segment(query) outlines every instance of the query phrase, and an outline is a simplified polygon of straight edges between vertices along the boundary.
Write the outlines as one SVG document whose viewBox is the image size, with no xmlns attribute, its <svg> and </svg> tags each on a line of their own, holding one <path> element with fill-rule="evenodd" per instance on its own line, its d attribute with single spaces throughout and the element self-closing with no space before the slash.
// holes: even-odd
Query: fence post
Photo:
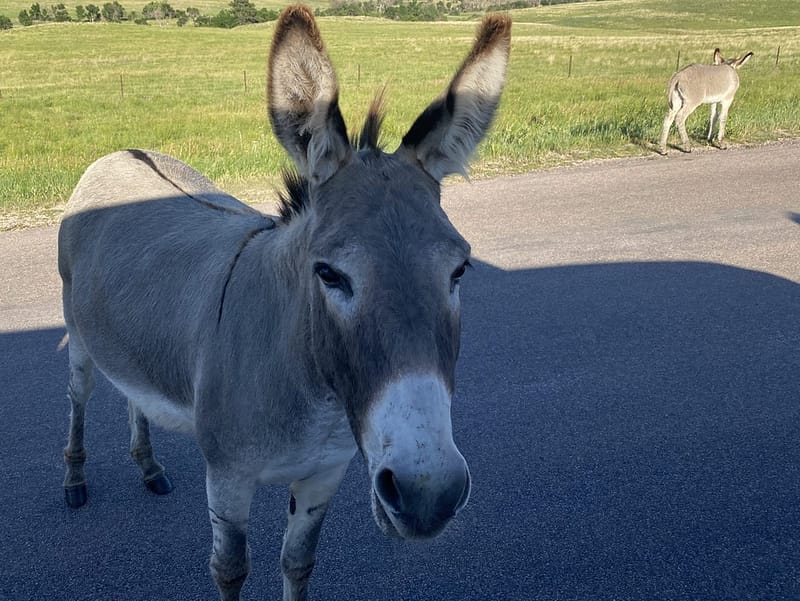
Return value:
<svg viewBox="0 0 800 601">
<path fill-rule="evenodd" d="M 675 71 L 679 70 L 680 66 L 680 61 L 681 55 L 680 48 L 677 53 L 676 66 Z"/>
<path fill-rule="evenodd" d="M 778 66 L 780 55 L 780 51 L 781 49 L 780 44 L 777 49 L 775 63 L 776 66 Z"/>
<path fill-rule="evenodd" d="M 569 57 L 568 74 L 568 78 L 571 78 L 572 69 L 573 61 L 573 56 L 571 53 Z"/>
<path fill-rule="evenodd" d="M 245 69 L 243 72 L 244 90 L 245 95 L 247 92 L 247 73 Z"/>
</svg>

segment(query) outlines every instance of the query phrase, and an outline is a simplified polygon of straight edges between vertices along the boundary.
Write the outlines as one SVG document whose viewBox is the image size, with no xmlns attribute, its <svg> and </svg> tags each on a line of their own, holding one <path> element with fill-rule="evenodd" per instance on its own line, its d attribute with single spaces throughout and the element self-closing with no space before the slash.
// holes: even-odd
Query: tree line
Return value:
<svg viewBox="0 0 800 601">
<path fill-rule="evenodd" d="M 134 10 L 128 11 L 116 0 L 99 5 L 91 3 L 84 5 L 77 5 L 72 13 L 63 3 L 44 7 L 38 2 L 31 5 L 30 9 L 21 10 L 18 17 L 19 25 L 28 26 L 38 23 L 53 22 L 104 22 L 117 23 L 125 21 L 147 26 L 152 21 L 174 20 L 180 28 L 187 25 L 231 28 L 245 24 L 271 21 L 278 18 L 278 11 L 264 8 L 258 10 L 250 0 L 232 0 L 227 7 L 212 15 L 203 14 L 197 8 L 175 9 L 167 1 L 152 1 L 145 5 L 140 12 Z M 8 29 L 13 25 L 7 17 Z M 4 28 L 1 20 L 5 17 L 0 17 L 0 28 Z"/>
<path fill-rule="evenodd" d="M 272 21 L 278 19 L 279 11 L 272 9 L 258 8 L 249 0 L 232 0 L 227 7 L 213 15 L 203 14 L 197 8 L 175 9 L 167 1 L 152 1 L 145 5 L 140 12 L 127 10 L 116 0 L 99 4 L 76 5 L 73 13 L 62 3 L 43 7 L 38 1 L 19 13 L 18 22 L 22 27 L 47 22 L 106 22 L 117 23 L 125 21 L 147 26 L 152 21 L 174 20 L 179 27 L 189 26 L 232 28 L 241 25 Z M 466 12 L 477 12 L 583 1 L 581 0 L 497 0 L 333 0 L 329 9 L 315 9 L 316 16 L 371 16 L 403 21 L 428 21 L 443 20 L 449 15 L 456 15 Z M 9 17 L 0 15 L 0 29 L 10 29 L 14 25 Z"/>
</svg>

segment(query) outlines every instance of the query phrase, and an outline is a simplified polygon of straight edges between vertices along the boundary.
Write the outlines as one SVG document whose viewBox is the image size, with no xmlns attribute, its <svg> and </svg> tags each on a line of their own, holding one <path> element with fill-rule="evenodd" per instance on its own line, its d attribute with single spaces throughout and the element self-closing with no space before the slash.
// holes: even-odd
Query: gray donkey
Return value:
<svg viewBox="0 0 800 601">
<path fill-rule="evenodd" d="M 702 104 L 711 104 L 711 112 L 707 140 L 712 141 L 715 120 L 718 114 L 718 130 L 717 141 L 720 148 L 725 148 L 724 137 L 728 112 L 739 86 L 739 78 L 737 70 L 752 57 L 754 53 L 750 52 L 740 58 L 724 59 L 717 47 L 714 52 L 713 65 L 695 64 L 689 65 L 676 72 L 670 79 L 667 90 L 669 109 L 664 121 L 659 147 L 660 154 L 666 154 L 666 144 L 671 124 L 675 121 L 681 137 L 683 147 L 686 152 L 691 152 L 691 146 L 685 125 L 686 119 Z M 721 107 L 717 113 L 717 103 Z"/>
<path fill-rule="evenodd" d="M 274 132 L 293 160 L 297 171 L 287 176 L 279 217 L 264 216 L 216 188 L 209 180 L 174 158 L 148 151 L 127 150 L 101 158 L 87 169 L 71 198 L 59 232 L 59 268 L 63 283 L 63 308 L 69 339 L 71 423 L 66 453 L 66 503 L 75 508 L 87 502 L 83 412 L 93 386 L 94 365 L 128 398 L 132 454 L 150 490 L 163 495 L 173 488 L 150 445 L 149 422 L 195 434 L 207 466 L 207 496 L 213 539 L 210 569 L 222 600 L 237 600 L 249 570 L 247 531 L 251 501 L 258 486 L 284 482 L 290 489 L 286 530 L 281 555 L 285 600 L 305 600 L 323 516 L 356 450 L 363 454 L 369 472 L 374 519 L 385 533 L 408 539 L 436 537 L 467 502 L 471 484 L 467 464 L 454 443 L 450 415 L 460 334 L 459 284 L 469 262 L 470 248 L 440 208 L 440 181 L 448 174 L 465 173 L 468 158 L 487 131 L 500 100 L 509 55 L 511 23 L 506 16 L 486 16 L 473 47 L 444 94 L 417 118 L 394 153 L 384 153 L 377 142 L 382 118 L 379 98 L 374 102 L 360 135 L 350 142 L 338 104 L 338 82 L 310 9 L 297 5 L 286 8 L 276 25 L 269 62 L 268 111 Z"/>
</svg>

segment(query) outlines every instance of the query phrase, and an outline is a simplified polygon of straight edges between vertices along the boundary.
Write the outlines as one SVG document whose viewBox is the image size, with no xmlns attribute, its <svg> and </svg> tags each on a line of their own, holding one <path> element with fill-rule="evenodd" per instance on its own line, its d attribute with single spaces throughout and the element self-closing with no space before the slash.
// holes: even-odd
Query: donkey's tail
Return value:
<svg viewBox="0 0 800 601">
<path fill-rule="evenodd" d="M 667 87 L 667 93 L 669 108 L 673 109 L 677 106 L 682 106 L 684 101 L 685 96 L 680 89 L 680 81 L 676 78 L 671 78 Z"/>
</svg>

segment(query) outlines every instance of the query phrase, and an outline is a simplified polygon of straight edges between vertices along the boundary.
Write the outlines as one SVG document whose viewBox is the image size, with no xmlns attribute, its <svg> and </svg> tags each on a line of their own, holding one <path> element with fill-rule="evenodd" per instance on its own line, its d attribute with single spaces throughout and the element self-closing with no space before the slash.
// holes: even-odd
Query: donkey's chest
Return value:
<svg viewBox="0 0 800 601">
<path fill-rule="evenodd" d="M 260 484 L 270 484 L 290 482 L 303 479 L 315 474 L 349 462 L 355 453 L 357 448 L 348 420 L 343 412 L 333 411 L 324 411 L 309 421 L 299 437 L 284 443 L 284 447 L 281 451 L 262 458 L 262 464 L 259 469 L 258 478 Z"/>
</svg>

